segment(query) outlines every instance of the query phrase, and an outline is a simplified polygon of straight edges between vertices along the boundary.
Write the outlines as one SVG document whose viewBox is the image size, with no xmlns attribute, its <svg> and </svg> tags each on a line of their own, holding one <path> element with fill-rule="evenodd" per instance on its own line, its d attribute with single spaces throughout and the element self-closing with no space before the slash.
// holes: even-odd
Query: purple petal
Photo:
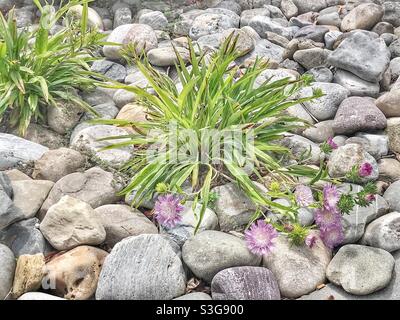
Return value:
<svg viewBox="0 0 400 320">
<path fill-rule="evenodd" d="M 314 203 L 314 199 L 313 196 L 312 191 L 308 186 L 302 185 L 298 185 L 296 188 L 294 195 L 295 195 L 296 200 L 297 204 L 301 207 L 305 207 L 309 206 Z"/>
<path fill-rule="evenodd" d="M 155 218 L 160 224 L 166 227 L 171 228 L 175 227 L 182 219 L 182 216 L 179 214 L 184 210 L 184 206 L 181 205 L 179 198 L 172 194 L 169 194 L 164 196 L 159 196 L 157 200 L 154 208 Z"/>
<path fill-rule="evenodd" d="M 323 191 L 323 195 L 324 207 L 329 210 L 337 210 L 337 205 L 339 201 L 340 197 L 339 193 L 337 189 L 334 185 L 329 184 L 324 186 Z"/>
<path fill-rule="evenodd" d="M 317 241 L 317 237 L 315 235 L 311 234 L 310 234 L 306 237 L 305 242 L 305 243 L 309 248 L 313 248 Z"/>
<path fill-rule="evenodd" d="M 259 220 L 250 227 L 245 233 L 245 240 L 247 245 L 249 249 L 253 254 L 260 255 L 264 255 L 270 253 L 273 248 L 274 244 L 274 240 L 278 235 L 277 231 L 271 224 L 267 224 L 264 220 Z"/>
<path fill-rule="evenodd" d="M 325 208 L 320 208 L 315 211 L 315 220 L 316 224 L 320 227 L 324 227 L 329 226 L 333 224 L 337 224 L 341 223 L 341 215 L 339 211 L 335 210 L 329 210 Z"/>
<path fill-rule="evenodd" d="M 359 176 L 362 177 L 367 177 L 371 175 L 373 170 L 373 168 L 371 164 L 367 162 L 361 165 L 359 169 Z"/>
<path fill-rule="evenodd" d="M 338 147 L 338 145 L 334 142 L 332 137 L 329 137 L 327 141 L 327 144 L 333 149 L 337 149 Z"/>
<path fill-rule="evenodd" d="M 344 234 L 342 226 L 333 224 L 327 227 L 324 227 L 320 229 L 321 238 L 324 243 L 328 248 L 332 249 L 343 243 L 345 237 Z"/>
</svg>

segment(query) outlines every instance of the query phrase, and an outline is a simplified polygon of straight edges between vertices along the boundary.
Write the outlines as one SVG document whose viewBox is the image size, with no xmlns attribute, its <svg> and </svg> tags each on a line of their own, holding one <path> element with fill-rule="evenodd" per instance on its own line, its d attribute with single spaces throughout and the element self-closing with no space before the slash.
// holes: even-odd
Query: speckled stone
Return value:
<svg viewBox="0 0 400 320">
<path fill-rule="evenodd" d="M 260 267 L 235 267 L 220 271 L 213 279 L 211 286 L 213 300 L 280 300 L 280 293 L 278 284 L 272 272 L 266 268 Z"/>
<path fill-rule="evenodd" d="M 359 245 L 347 245 L 342 247 L 334 257 L 328 266 L 326 274 L 328 279 L 335 284 L 343 287 L 346 292 L 357 295 L 366 295 L 377 291 L 386 287 L 392 278 L 392 274 L 395 263 L 393 256 L 385 250 Z"/>
<path fill-rule="evenodd" d="M 217 231 L 206 230 L 198 234 L 186 242 L 182 249 L 182 256 L 185 263 L 196 276 L 210 283 L 215 275 L 220 271 L 230 267 L 243 266 L 256 266 L 260 265 L 261 257 L 252 254 L 248 249 L 244 240 L 230 234 Z"/>
<path fill-rule="evenodd" d="M 96 295 L 96 300 L 169 300 L 181 296 L 185 293 L 186 285 L 186 276 L 180 256 L 179 248 L 161 235 L 142 235 L 127 238 L 117 244 L 105 260 L 98 284 Z"/>
</svg>

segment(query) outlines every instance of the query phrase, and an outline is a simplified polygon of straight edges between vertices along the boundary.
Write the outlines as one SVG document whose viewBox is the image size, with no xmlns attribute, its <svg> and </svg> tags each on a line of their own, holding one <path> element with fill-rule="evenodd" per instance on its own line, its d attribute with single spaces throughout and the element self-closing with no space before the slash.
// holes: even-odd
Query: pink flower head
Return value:
<svg viewBox="0 0 400 320">
<path fill-rule="evenodd" d="M 326 143 L 332 148 L 330 149 L 337 149 L 338 147 L 338 145 L 334 142 L 332 137 L 330 137 L 328 138 Z"/>
<path fill-rule="evenodd" d="M 341 224 L 332 224 L 332 225 L 320 229 L 320 232 L 321 238 L 324 243 L 328 248 L 332 249 L 339 245 L 343 243 L 345 237 L 344 234 Z"/>
<path fill-rule="evenodd" d="M 314 203 L 314 199 L 313 196 L 312 191 L 308 186 L 302 185 L 298 185 L 296 188 L 294 193 L 297 204 L 301 207 L 306 207 Z"/>
<path fill-rule="evenodd" d="M 339 224 L 341 221 L 341 216 L 338 210 L 329 210 L 325 208 L 320 208 L 315 211 L 315 221 L 316 223 L 320 228 L 329 226 L 333 224 Z"/>
<path fill-rule="evenodd" d="M 182 220 L 182 216 L 179 214 L 184 210 L 184 206 L 180 205 L 180 198 L 172 194 L 163 195 L 159 196 L 155 204 L 154 210 L 155 212 L 155 219 L 162 225 L 169 228 L 173 228 Z"/>
<path fill-rule="evenodd" d="M 245 240 L 248 247 L 250 251 L 254 254 L 262 256 L 269 253 L 272 249 L 274 244 L 274 240 L 278 235 L 277 231 L 271 224 L 267 224 L 264 220 L 259 220 L 253 224 L 245 233 Z"/>
<path fill-rule="evenodd" d="M 311 234 L 309 234 L 305 239 L 305 243 L 309 248 L 313 248 L 317 241 L 317 237 L 315 235 Z"/>
<path fill-rule="evenodd" d="M 373 194 L 369 194 L 365 196 L 365 200 L 369 202 L 375 201 L 376 199 L 375 195 Z"/>
<path fill-rule="evenodd" d="M 339 193 L 337 189 L 334 185 L 329 184 L 324 186 L 323 191 L 323 204 L 325 209 L 330 210 L 337 211 L 337 205 L 339 201 L 340 197 Z"/>
<path fill-rule="evenodd" d="M 366 162 L 362 164 L 359 169 L 359 176 L 362 177 L 367 177 L 371 175 L 373 170 L 373 168 L 371 164 L 367 162 Z"/>
</svg>

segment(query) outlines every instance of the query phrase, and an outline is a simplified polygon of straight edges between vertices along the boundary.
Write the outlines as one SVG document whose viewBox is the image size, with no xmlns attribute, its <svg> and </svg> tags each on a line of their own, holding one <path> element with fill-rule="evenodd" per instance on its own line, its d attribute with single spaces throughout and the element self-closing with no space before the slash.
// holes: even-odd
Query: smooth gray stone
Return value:
<svg viewBox="0 0 400 320">
<path fill-rule="evenodd" d="M 11 250 L 6 246 L 0 244 L 0 296 L 0 300 L 3 300 L 9 293 L 12 287 L 13 282 L 16 263 L 15 258 Z"/>
<path fill-rule="evenodd" d="M 105 60 L 97 60 L 99 61 L 95 61 L 91 67 L 91 70 L 98 73 L 102 74 L 111 79 L 120 82 L 124 82 L 125 78 L 127 74 L 126 69 L 123 65 L 111 61 Z"/>
<path fill-rule="evenodd" d="M 395 40 L 390 43 L 389 48 L 391 55 L 391 59 L 393 59 L 400 56 L 400 42 L 399 40 Z"/>
<path fill-rule="evenodd" d="M 201 204 L 197 204 L 195 212 L 191 209 L 193 204 L 190 200 L 185 203 L 185 208 L 183 212 L 181 212 L 182 219 L 179 224 L 172 228 L 160 226 L 160 234 L 166 234 L 181 247 L 187 240 L 195 235 L 195 229 L 198 223 L 198 219 L 201 208 Z M 204 214 L 201 224 L 200 224 L 198 232 L 201 232 L 205 230 L 214 230 L 218 228 L 218 218 L 214 211 L 208 208 L 207 208 Z"/>
<path fill-rule="evenodd" d="M 327 49 L 332 50 L 335 43 L 339 37 L 340 36 L 342 35 L 342 32 L 338 31 L 329 31 L 331 32 L 327 32 L 324 36 L 324 38 L 325 44 Z"/>
<path fill-rule="evenodd" d="M 230 17 L 224 14 L 209 13 L 205 13 L 195 18 L 189 31 L 189 35 L 192 39 L 196 40 L 203 36 L 210 34 L 222 32 L 224 30 L 232 28 L 237 28 L 239 24 L 238 21 L 235 21 Z"/>
<path fill-rule="evenodd" d="M 313 68 L 322 67 L 328 66 L 327 65 L 327 58 L 329 54 L 329 50 L 324 49 L 320 48 L 311 48 L 309 49 L 299 50 L 294 53 L 293 58 L 295 61 L 302 65 L 305 69 L 309 70 Z"/>
<path fill-rule="evenodd" d="M 374 181 L 378 179 L 379 175 L 379 170 L 378 165 L 375 159 L 369 153 L 365 151 L 363 147 L 358 144 L 347 144 L 336 149 L 330 154 L 329 160 L 327 166 L 330 177 L 337 178 L 341 177 L 344 181 L 349 178 L 346 178 L 346 174 L 351 171 L 354 166 L 359 166 L 366 162 L 368 162 L 372 167 L 372 171 L 370 175 L 365 177 L 361 177 L 360 180 L 363 182 Z"/>
<path fill-rule="evenodd" d="M 263 256 L 263 261 L 262 265 L 272 271 L 276 278 L 280 288 L 281 296 L 289 298 L 297 298 L 314 290 L 319 285 L 325 282 L 326 278 L 325 271 L 331 259 L 331 250 L 326 247 L 320 239 L 318 233 L 313 231 L 313 233 L 318 239 L 313 248 L 309 248 L 305 244 L 298 246 L 293 245 L 286 236 L 282 235 L 275 239 L 274 248 L 271 252 Z"/>
<path fill-rule="evenodd" d="M 391 33 L 384 33 L 379 36 L 383 39 L 387 46 L 390 46 L 391 43 L 397 40 L 397 36 Z"/>
<path fill-rule="evenodd" d="M 125 7 L 123 8 L 118 8 L 115 12 L 114 16 L 114 20 L 113 29 L 125 24 L 129 24 L 132 23 L 132 12 L 130 9 L 130 8 Z"/>
<path fill-rule="evenodd" d="M 0 170 L 5 170 L 13 168 L 20 164 L 24 164 L 28 162 L 38 160 L 45 152 L 49 150 L 48 148 L 41 145 L 10 134 L 0 133 Z"/>
<path fill-rule="evenodd" d="M 240 15 L 242 11 L 242 9 L 241 5 L 233 0 L 224 0 L 215 6 L 215 8 L 222 8 L 230 10 L 234 12 L 238 15 Z"/>
<path fill-rule="evenodd" d="M 265 16 L 256 16 L 249 21 L 249 26 L 253 28 L 260 36 L 260 37 L 265 38 L 265 33 L 268 32 L 272 32 L 284 37 L 290 40 L 293 36 L 293 32 L 288 28 L 283 26 L 275 21 L 269 17 Z"/>
<path fill-rule="evenodd" d="M 212 279 L 211 289 L 213 300 L 279 300 L 281 299 L 278 283 L 273 274 L 269 269 L 262 267 L 239 267 L 229 268 L 221 271 Z"/>
<path fill-rule="evenodd" d="M 383 40 L 379 38 L 377 34 L 366 31 L 357 31 L 350 33 L 350 35 L 343 40 L 336 50 L 331 52 L 328 58 L 328 63 L 335 67 L 349 71 L 366 81 L 375 82 L 380 81 L 390 62 L 390 52 Z"/>
<path fill-rule="evenodd" d="M 221 231 L 230 231 L 234 230 L 239 231 L 244 229 L 256 211 L 256 207 L 241 189 L 235 183 L 229 183 L 224 185 L 218 186 L 211 190 L 217 194 L 217 199 L 215 202 L 215 212 L 217 215 Z"/>
<path fill-rule="evenodd" d="M 298 135 L 292 134 L 288 134 L 282 139 L 281 143 L 283 146 L 289 148 L 294 156 L 298 159 L 303 158 L 304 163 L 319 165 L 320 161 L 324 159 L 325 155 L 321 151 L 318 145 L 310 140 L 304 137 Z"/>
<path fill-rule="evenodd" d="M 363 237 L 360 243 L 374 247 L 383 249 L 389 252 L 392 252 L 400 249 L 400 212 L 392 212 L 381 217 L 375 220 L 368 225 Z"/>
<path fill-rule="evenodd" d="M 193 293 L 186 294 L 177 298 L 173 299 L 174 300 L 212 300 L 211 296 L 205 293 L 201 292 L 191 292 Z"/>
<path fill-rule="evenodd" d="M 180 256 L 180 252 L 177 246 L 161 235 L 148 235 L 146 234 L 127 238 L 117 244 L 105 260 L 100 276 L 96 293 L 96 300 L 169 300 L 184 294 L 186 287 L 186 276 Z"/>
<path fill-rule="evenodd" d="M 107 204 L 119 202 L 118 201 L 122 198 L 116 194 L 121 190 L 121 186 L 117 180 L 115 180 L 113 174 L 105 171 L 98 167 L 94 167 L 82 172 L 75 172 L 64 177 L 57 181 L 41 208 L 39 215 L 42 219 L 50 207 L 58 202 L 63 196 L 68 195 L 72 197 L 86 202 L 94 208 Z"/>
<path fill-rule="evenodd" d="M 13 215 L 15 215 L 16 209 L 12 201 L 6 192 L 0 190 L 0 230 L 8 225 L 13 222 Z M 22 217 L 22 213 L 20 213 L 21 219 Z"/>
<path fill-rule="evenodd" d="M 333 83 L 318 82 L 314 82 L 308 87 L 302 88 L 298 95 L 303 98 L 313 96 L 313 90 L 320 89 L 324 94 L 322 97 L 303 103 L 304 107 L 317 119 L 321 121 L 326 120 L 333 119 L 340 105 L 349 95 L 349 91 L 341 85 Z"/>
<path fill-rule="evenodd" d="M 164 30 L 168 25 L 168 21 L 164 14 L 162 12 L 158 11 L 151 11 L 140 15 L 139 19 L 139 23 L 144 24 L 146 24 L 150 26 L 155 30 Z"/>
<path fill-rule="evenodd" d="M 298 300 L 400 300 L 400 251 L 397 251 L 392 254 L 395 260 L 395 266 L 391 282 L 389 284 L 386 288 L 371 294 L 363 296 L 358 296 L 347 293 L 342 288 L 330 283 L 320 290 L 315 291 L 308 295 L 303 296 Z"/>
<path fill-rule="evenodd" d="M 243 56 L 236 60 L 239 63 L 243 63 L 247 60 L 255 59 L 258 57 L 259 59 L 264 58 L 279 63 L 283 61 L 283 57 L 285 49 L 265 39 L 262 39 L 256 43 L 255 49 L 246 55 Z"/>
<path fill-rule="evenodd" d="M 303 131 L 302 135 L 307 138 L 316 143 L 322 143 L 326 141 L 330 138 L 334 136 L 333 125 L 333 120 L 327 120 L 316 123 L 314 127 L 307 128 L 307 129 Z"/>
<path fill-rule="evenodd" d="M 316 82 L 323 82 L 327 83 L 332 82 L 333 78 L 333 74 L 331 70 L 329 68 L 325 67 L 315 67 L 306 72 L 308 73 L 306 74 L 311 74 Z"/>
<path fill-rule="evenodd" d="M 12 200 L 6 192 L 0 189 L 0 230 L 1 230 L 7 227 L 13 223 L 20 220 L 23 220 L 25 217 L 24 213 L 18 208 L 15 206 Z M 4 188 L 9 192 L 10 192 L 9 187 Z"/>
<path fill-rule="evenodd" d="M 328 7 L 328 1 L 326 0 L 314 0 L 310 1 L 300 0 L 293 0 L 293 2 L 297 7 L 299 11 L 299 14 L 306 13 L 311 11 L 314 12 L 318 12 Z M 334 1 L 329 1 L 330 5 L 334 5 L 339 3 L 338 2 L 337 0 L 332 0 Z"/>
<path fill-rule="evenodd" d="M 50 191 L 54 185 L 54 182 L 45 180 L 32 180 L 18 181 L 13 181 L 12 184 L 14 192 L 14 198 L 13 200 L 15 207 L 19 209 L 24 215 L 24 219 L 29 219 L 35 217 L 40 208 L 47 197 Z"/>
<path fill-rule="evenodd" d="M 332 12 L 324 14 L 321 14 L 317 19 L 318 24 L 323 25 L 330 25 L 335 26 L 340 28 L 341 22 L 341 20 L 338 12 L 336 11 L 337 12 Z"/>
<path fill-rule="evenodd" d="M 324 26 L 320 26 L 310 25 L 311 26 L 307 26 L 303 27 L 297 31 L 294 37 L 297 38 L 301 38 L 310 39 L 317 42 L 323 43 L 324 41 L 324 37 L 327 32 L 329 32 L 328 28 Z"/>
<path fill-rule="evenodd" d="M 373 99 L 366 97 L 350 97 L 344 100 L 343 100 L 338 109 L 334 119 L 333 128 L 336 134 L 349 135 L 359 131 L 373 131 L 385 129 L 387 125 L 387 121 L 385 116 L 379 108 L 375 104 Z"/>
<path fill-rule="evenodd" d="M 386 287 L 390 282 L 392 278 L 392 273 L 395 265 L 395 261 L 392 255 L 388 252 L 382 249 L 369 247 L 360 245 L 346 245 L 340 248 L 330 263 L 326 271 L 327 277 L 331 282 L 342 287 L 346 292 L 357 295 L 367 295 L 378 291 Z"/>
<path fill-rule="evenodd" d="M 93 107 L 94 110 L 99 114 L 99 118 L 102 119 L 114 119 L 117 115 L 119 113 L 119 109 L 118 109 L 113 101 L 109 102 L 108 102 L 94 106 Z M 94 114 L 86 112 L 82 118 L 80 123 L 76 126 L 72 132 L 70 137 L 70 141 L 73 141 L 77 136 L 80 132 L 89 127 L 94 126 L 96 125 L 88 122 L 90 120 L 97 119 L 97 118 Z"/>
<path fill-rule="evenodd" d="M 240 25 L 243 29 L 244 26 L 248 26 L 250 22 L 253 18 L 257 16 L 261 16 L 270 17 L 270 11 L 265 7 L 261 7 L 263 8 L 246 8 L 246 10 L 242 11 L 241 16 Z"/>
<path fill-rule="evenodd" d="M 48 243 L 37 226 L 40 222 L 37 218 L 33 218 L 28 220 L 24 220 L 13 224 L 4 230 L 0 231 L 0 242 L 8 246 L 13 252 L 16 257 L 27 254 L 32 255 L 39 253 L 43 253 L 44 254 L 52 250 L 51 246 Z"/>
<path fill-rule="evenodd" d="M 339 84 L 345 88 L 350 92 L 349 96 L 357 96 L 362 97 L 366 96 L 371 97 L 377 97 L 380 91 L 380 87 L 378 82 L 369 82 L 362 79 L 351 73 L 341 69 L 337 69 L 335 73 L 333 82 Z"/>
<path fill-rule="evenodd" d="M 109 204 L 111 205 L 106 205 L 96 208 L 95 211 L 106 231 L 106 238 L 103 244 L 104 244 L 111 248 L 124 239 L 130 236 L 136 236 L 142 234 L 158 234 L 158 228 L 140 211 L 130 206 L 118 204 Z"/>
<path fill-rule="evenodd" d="M 0 172 L 0 191 L 4 191 L 7 196 L 11 199 L 13 199 L 13 190 L 10 178 L 9 177 L 5 172 Z"/>
<path fill-rule="evenodd" d="M 101 88 L 97 88 L 93 90 L 88 92 L 84 92 L 82 95 L 82 99 L 89 104 L 89 105 L 94 106 L 107 103 L 111 103 L 114 104 L 112 96 L 110 96 L 106 91 L 99 89 Z"/>
<path fill-rule="evenodd" d="M 66 195 L 61 198 L 57 203 L 50 207 L 40 225 L 40 229 L 44 236 L 54 248 L 60 251 L 69 250 L 81 245 L 87 245 L 96 246 L 102 244 L 106 238 L 106 232 L 103 225 L 100 220 L 99 216 L 89 204 L 83 201 Z"/>
<path fill-rule="evenodd" d="M 384 197 L 389 204 L 391 210 L 400 212 L 400 180 L 391 184 L 384 194 Z"/>
<path fill-rule="evenodd" d="M 367 152 L 372 155 L 376 160 L 380 159 L 388 154 L 389 150 L 389 145 L 388 136 L 384 133 L 379 133 L 373 134 L 362 132 L 355 133 L 355 137 L 347 139 L 345 144 L 350 143 L 351 139 L 355 139 L 356 143 L 361 143 Z"/>
<path fill-rule="evenodd" d="M 357 206 L 348 214 L 343 215 L 342 224 L 344 232 L 345 238 L 343 243 L 357 243 L 364 234 L 366 225 L 372 221 L 386 214 L 389 210 L 389 206 L 386 200 L 380 196 L 376 194 L 376 200 L 371 204 L 367 207 L 361 207 Z"/>
<path fill-rule="evenodd" d="M 215 8 L 208 8 L 204 11 L 207 15 L 208 13 L 213 14 L 222 14 L 227 16 L 233 21 L 235 25 L 239 26 L 240 22 L 240 16 L 233 11 L 229 9 L 225 8 L 219 8 L 213 7 Z"/>
<path fill-rule="evenodd" d="M 208 230 L 200 233 L 186 241 L 182 249 L 182 254 L 183 260 L 188 267 L 197 277 L 210 283 L 215 275 L 220 271 L 229 267 L 242 266 L 256 266 L 260 265 L 261 257 L 252 254 L 248 249 L 244 240 L 229 234 L 218 231 L 212 231 Z"/>
<path fill-rule="evenodd" d="M 94 156 L 96 161 L 110 166 L 115 168 L 119 168 L 131 158 L 133 154 L 133 146 L 126 146 L 105 150 L 102 149 L 115 143 L 115 140 L 100 140 L 106 138 L 119 136 L 126 137 L 119 140 L 118 143 L 128 142 L 127 133 L 124 129 L 115 126 L 107 125 L 94 125 L 86 128 L 80 131 L 74 137 L 70 144 L 71 148 L 76 150 L 82 153 Z"/>
<path fill-rule="evenodd" d="M 396 1 L 381 1 L 383 2 L 384 14 L 382 21 L 391 23 L 394 27 L 396 27 L 400 26 L 400 2 Z"/>
</svg>

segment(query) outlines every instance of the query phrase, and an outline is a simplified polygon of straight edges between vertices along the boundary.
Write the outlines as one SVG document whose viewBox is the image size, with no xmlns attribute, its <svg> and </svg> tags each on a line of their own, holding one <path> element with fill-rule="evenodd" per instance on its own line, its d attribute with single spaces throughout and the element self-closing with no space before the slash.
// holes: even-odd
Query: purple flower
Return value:
<svg viewBox="0 0 400 320">
<path fill-rule="evenodd" d="M 366 162 L 362 164 L 359 169 L 359 176 L 362 177 L 366 177 L 370 176 L 373 170 L 373 168 L 371 164 L 367 162 Z"/>
<path fill-rule="evenodd" d="M 179 214 L 184 210 L 184 206 L 181 205 L 179 197 L 175 196 L 172 194 L 163 195 L 159 196 L 155 204 L 154 210 L 155 212 L 155 219 L 162 225 L 169 228 L 173 228 L 182 220 L 182 216 Z"/>
<path fill-rule="evenodd" d="M 260 255 L 264 255 L 269 253 L 272 249 L 274 244 L 274 240 L 278 235 L 277 231 L 271 224 L 267 224 L 264 220 L 259 220 L 251 226 L 245 233 L 245 240 L 249 249 L 253 254 Z"/>
<path fill-rule="evenodd" d="M 337 211 L 337 205 L 339 201 L 340 197 L 339 193 L 336 187 L 336 186 L 328 184 L 324 186 L 323 191 L 323 204 L 325 209 L 330 210 Z"/>
<path fill-rule="evenodd" d="M 326 143 L 332 148 L 330 149 L 337 149 L 338 147 L 338 145 L 334 142 L 332 137 L 330 137 L 328 138 Z"/>
<path fill-rule="evenodd" d="M 309 248 L 313 248 L 316 243 L 317 239 L 316 235 L 310 234 L 305 238 L 305 243 Z"/>
<path fill-rule="evenodd" d="M 333 224 L 339 224 L 341 221 L 341 216 L 338 210 L 329 210 L 325 208 L 320 208 L 315 211 L 315 221 L 316 223 L 320 228 L 327 227 Z"/>
<path fill-rule="evenodd" d="M 375 200 L 376 200 L 376 198 L 374 194 L 369 194 L 365 196 L 365 200 L 369 202 L 371 202 Z"/>
<path fill-rule="evenodd" d="M 297 204 L 301 207 L 306 207 L 310 205 L 314 202 L 312 191 L 308 186 L 302 185 L 298 185 L 296 188 L 294 193 Z"/>
<path fill-rule="evenodd" d="M 339 245 L 343 243 L 344 239 L 344 233 L 341 224 L 332 224 L 332 225 L 320 229 L 320 232 L 321 238 L 324 243 L 328 248 L 332 249 Z"/>
</svg>

